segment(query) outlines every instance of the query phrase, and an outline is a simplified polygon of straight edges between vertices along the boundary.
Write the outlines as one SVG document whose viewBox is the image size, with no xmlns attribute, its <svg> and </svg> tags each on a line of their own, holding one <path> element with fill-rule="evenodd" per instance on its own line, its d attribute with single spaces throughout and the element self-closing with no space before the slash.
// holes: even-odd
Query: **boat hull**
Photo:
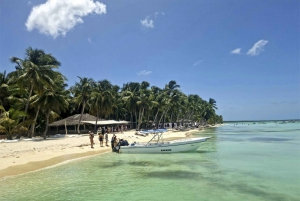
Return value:
<svg viewBox="0 0 300 201">
<path fill-rule="evenodd" d="M 186 152 L 195 151 L 199 148 L 201 143 L 205 142 L 210 137 L 205 137 L 203 138 L 195 138 L 182 140 L 167 142 L 169 143 L 152 143 L 147 145 L 139 146 L 123 146 L 119 149 L 119 153 L 130 153 L 128 154 L 135 153 L 167 153 Z"/>
</svg>

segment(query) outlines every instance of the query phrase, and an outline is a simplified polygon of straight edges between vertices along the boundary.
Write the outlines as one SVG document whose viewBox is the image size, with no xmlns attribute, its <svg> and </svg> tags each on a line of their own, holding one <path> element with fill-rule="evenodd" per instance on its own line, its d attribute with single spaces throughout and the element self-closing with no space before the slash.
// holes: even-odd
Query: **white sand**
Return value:
<svg viewBox="0 0 300 201">
<path fill-rule="evenodd" d="M 0 142 L 0 177 L 15 175 L 39 169 L 60 163 L 67 160 L 104 153 L 105 152 L 111 152 L 111 147 L 100 147 L 99 141 L 96 134 L 94 140 L 95 144 L 93 150 L 90 146 L 89 135 L 69 135 L 71 136 L 60 138 L 50 138 L 45 140 L 41 139 L 33 140 L 21 140 L 17 142 Z M 135 142 L 148 142 L 152 138 L 152 134 L 146 137 L 135 135 L 135 131 L 128 131 L 123 134 L 117 133 L 117 137 L 125 139 L 130 143 Z M 176 138 L 185 138 L 193 131 L 198 131 L 196 130 L 192 130 L 188 132 L 169 131 L 164 134 L 164 139 L 167 141 Z M 113 134 L 109 134 L 109 138 L 110 140 Z"/>
</svg>

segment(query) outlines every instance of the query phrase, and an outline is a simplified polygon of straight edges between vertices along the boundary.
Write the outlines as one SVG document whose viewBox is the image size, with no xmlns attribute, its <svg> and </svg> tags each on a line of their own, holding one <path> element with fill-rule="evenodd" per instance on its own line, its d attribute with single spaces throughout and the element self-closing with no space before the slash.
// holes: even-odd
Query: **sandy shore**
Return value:
<svg viewBox="0 0 300 201">
<path fill-rule="evenodd" d="M 90 143 L 88 135 L 70 135 L 66 137 L 51 138 L 44 140 L 38 138 L 34 140 L 21 140 L 17 142 L 0 142 L 0 178 L 25 173 L 61 163 L 65 161 L 94 155 L 109 152 L 111 152 L 111 147 L 101 147 L 96 134 L 94 139 L 95 143 L 93 150 L 90 146 Z M 117 137 L 125 139 L 130 143 L 135 142 L 147 142 L 152 138 L 152 134 L 146 137 L 134 135 L 135 131 L 128 131 L 123 134 L 117 133 Z M 183 132 L 175 131 L 169 131 L 164 134 L 164 139 L 165 141 L 182 138 L 185 138 L 191 134 L 191 132 L 199 130 L 192 130 Z M 109 138 L 110 140 L 113 134 L 109 134 Z"/>
</svg>

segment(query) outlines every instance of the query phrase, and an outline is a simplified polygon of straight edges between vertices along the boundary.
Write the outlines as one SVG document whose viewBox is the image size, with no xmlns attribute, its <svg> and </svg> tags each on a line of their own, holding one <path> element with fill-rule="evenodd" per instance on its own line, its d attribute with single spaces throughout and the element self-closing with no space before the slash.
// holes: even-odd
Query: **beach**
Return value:
<svg viewBox="0 0 300 201">
<path fill-rule="evenodd" d="M 158 200 L 183 200 L 187 201 L 204 200 L 212 201 L 217 200 L 235 201 L 244 200 L 289 200 L 293 201 L 299 200 L 299 147 L 300 143 L 299 128 L 299 123 L 253 122 L 240 122 L 238 123 L 229 123 L 219 127 L 206 128 L 201 131 L 191 130 L 187 134 L 196 137 L 211 137 L 194 152 L 163 154 L 119 154 L 111 152 L 110 148 L 100 148 L 98 141 L 93 150 L 87 145 L 89 141 L 87 134 L 79 138 L 71 137 L 64 139 L 50 140 L 35 142 L 27 142 L 27 146 L 34 143 L 36 149 L 41 152 L 40 158 L 35 161 L 23 164 L 23 170 L 38 166 L 39 170 L 21 174 L 19 166 L 9 166 L 7 159 L 1 157 L 1 166 L 3 161 L 9 167 L 10 171 L 17 169 L 19 176 L 1 177 L 1 200 L 30 200 L 34 201 L 47 200 L 148 200 L 154 197 Z M 19 141 L 19 148 L 15 142 L 9 144 L 15 147 L 15 154 L 23 149 L 25 153 L 18 158 L 10 156 L 15 160 L 23 158 L 32 158 L 26 151 L 25 141 Z M 168 131 L 165 135 L 165 140 L 185 136 L 186 132 L 176 132 Z M 117 134 L 119 138 L 127 136 L 131 142 L 133 132 L 129 131 L 123 134 Z M 39 149 L 43 142 L 47 144 L 47 149 Z M 8 144 L 2 142 L 0 145 L 1 149 Z M 57 144 L 58 151 L 51 151 Z M 143 142 L 148 138 L 139 137 Z M 80 148 L 85 148 L 80 151 L 74 152 Z M 75 147 L 82 144 L 87 144 L 80 147 Z M 53 153 L 51 158 L 48 152 Z"/>
<path fill-rule="evenodd" d="M 70 160 L 111 152 L 110 141 L 107 146 L 100 147 L 98 136 L 95 134 L 94 140 L 95 144 L 93 149 L 91 148 L 88 134 L 83 134 L 79 135 L 70 135 L 58 137 L 52 137 L 45 140 L 41 138 L 35 138 L 32 140 L 26 140 L 22 139 L 19 141 L 6 143 L 4 142 L 0 143 L 0 178 L 21 174 L 37 170 L 58 164 Z M 130 143 L 137 142 L 148 142 L 153 137 L 152 135 L 144 136 L 135 135 L 136 130 L 134 130 L 124 132 L 124 134 L 116 133 L 117 138 L 124 139 Z M 164 134 L 164 139 L 165 141 L 189 137 L 193 131 L 197 131 L 199 130 L 181 131 L 172 131 L 170 130 Z M 113 134 L 109 134 L 109 140 L 110 140 Z"/>
</svg>

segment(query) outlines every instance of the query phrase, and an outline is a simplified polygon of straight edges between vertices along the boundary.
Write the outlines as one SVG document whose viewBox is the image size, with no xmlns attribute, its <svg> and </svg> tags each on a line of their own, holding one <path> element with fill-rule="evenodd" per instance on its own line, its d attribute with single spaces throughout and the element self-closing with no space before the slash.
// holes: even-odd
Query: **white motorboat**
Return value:
<svg viewBox="0 0 300 201">
<path fill-rule="evenodd" d="M 211 137 L 186 138 L 186 139 L 175 140 L 167 142 L 164 142 L 162 139 L 163 134 L 166 130 L 160 129 L 162 130 L 156 130 L 154 135 L 152 139 L 147 143 L 142 144 L 138 143 L 135 143 L 128 146 L 121 146 L 117 147 L 117 151 L 120 153 L 167 153 L 184 152 L 195 151 L 200 147 L 200 143 L 204 142 Z"/>
</svg>

